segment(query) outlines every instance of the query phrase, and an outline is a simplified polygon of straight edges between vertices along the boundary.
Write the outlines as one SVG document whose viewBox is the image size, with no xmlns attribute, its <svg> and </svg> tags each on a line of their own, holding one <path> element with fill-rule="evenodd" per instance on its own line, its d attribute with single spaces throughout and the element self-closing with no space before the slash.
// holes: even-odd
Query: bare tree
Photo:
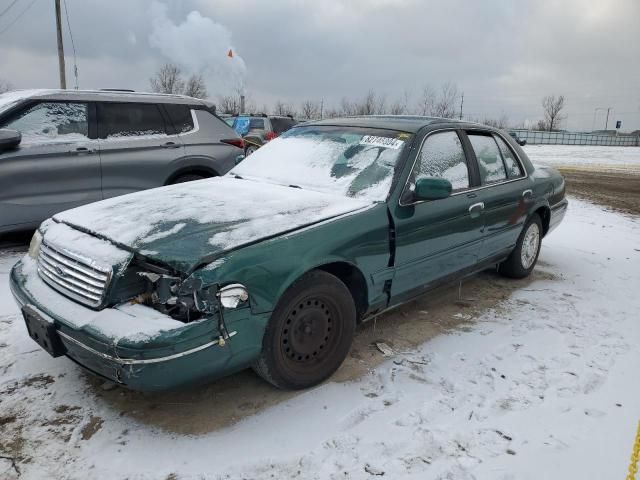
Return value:
<svg viewBox="0 0 640 480">
<path fill-rule="evenodd" d="M 389 107 L 388 112 L 393 115 L 402 115 L 408 113 L 409 96 L 410 97 L 409 93 L 406 89 L 400 98 L 395 100 Z"/>
<path fill-rule="evenodd" d="M 203 99 L 207 98 L 208 94 L 203 78 L 201 74 L 192 74 L 186 82 L 183 93 L 188 96 L 196 98 Z"/>
<path fill-rule="evenodd" d="M 421 95 L 416 113 L 423 116 L 433 115 L 435 109 L 436 97 L 435 93 L 432 87 L 428 85 L 425 85 L 422 90 Z"/>
<path fill-rule="evenodd" d="M 0 80 L 0 93 L 2 93 L 13 90 L 14 88 L 12 84 L 8 81 L 1 79 Z"/>
<path fill-rule="evenodd" d="M 508 117 L 503 113 L 500 117 L 496 118 L 492 118 L 486 117 L 480 123 L 496 128 L 503 129 L 507 128 L 508 124 Z"/>
<path fill-rule="evenodd" d="M 315 119 L 320 117 L 320 112 L 321 108 L 320 103 L 312 100 L 306 100 L 301 103 L 301 116 L 306 119 Z"/>
<path fill-rule="evenodd" d="M 562 122 L 566 117 L 566 115 L 562 115 L 561 112 L 565 106 L 564 103 L 565 99 L 563 95 L 555 96 L 554 94 L 549 96 L 545 96 L 542 100 L 542 104 L 544 112 L 546 126 L 548 131 L 557 130 Z"/>
<path fill-rule="evenodd" d="M 442 85 L 440 93 L 434 107 L 433 114 L 438 117 L 447 118 L 455 118 L 457 109 L 458 89 L 455 83 L 447 82 Z"/>
<path fill-rule="evenodd" d="M 288 115 L 295 116 L 295 110 L 292 105 L 289 104 L 278 100 L 275 105 L 273 111 L 274 115 Z"/>
<path fill-rule="evenodd" d="M 176 64 L 167 63 L 161 67 L 159 71 L 149 80 L 152 91 L 160 93 L 178 94 L 182 94 L 185 87 L 185 83 L 181 76 L 181 70 Z"/>
<path fill-rule="evenodd" d="M 219 113 L 230 114 L 239 114 L 240 103 L 239 98 L 233 95 L 218 95 L 217 110 Z"/>
</svg>

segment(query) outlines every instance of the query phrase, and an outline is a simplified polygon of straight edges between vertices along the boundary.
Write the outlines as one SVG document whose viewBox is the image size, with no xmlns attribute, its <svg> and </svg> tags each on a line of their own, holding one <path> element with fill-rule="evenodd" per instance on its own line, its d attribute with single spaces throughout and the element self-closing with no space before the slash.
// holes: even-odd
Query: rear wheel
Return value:
<svg viewBox="0 0 640 480">
<path fill-rule="evenodd" d="M 339 368 L 349 351 L 355 330 L 356 312 L 354 301 L 347 287 L 337 278 L 323 271 L 313 271 L 300 278 L 283 295 L 273 313 L 265 332 L 262 351 L 253 369 L 266 380 L 281 389 L 300 389 L 313 386 L 328 378 Z"/>
<path fill-rule="evenodd" d="M 539 255 L 543 230 L 541 220 L 538 214 L 533 214 L 525 225 L 517 241 L 516 246 L 506 261 L 499 265 L 499 272 L 503 275 L 512 278 L 524 278 L 528 276 L 535 266 Z"/>
</svg>

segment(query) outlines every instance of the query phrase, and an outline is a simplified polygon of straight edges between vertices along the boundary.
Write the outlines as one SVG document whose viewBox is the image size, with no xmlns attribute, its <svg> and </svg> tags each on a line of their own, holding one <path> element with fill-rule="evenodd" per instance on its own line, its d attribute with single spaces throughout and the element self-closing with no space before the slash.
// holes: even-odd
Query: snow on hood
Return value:
<svg viewBox="0 0 640 480">
<path fill-rule="evenodd" d="M 220 254 L 231 249 L 363 208 L 372 204 L 368 201 L 278 185 L 268 184 L 226 176 L 143 191 L 102 201 L 60 213 L 54 216 L 55 220 L 92 233 L 183 271 L 192 268 L 205 256 Z"/>
</svg>

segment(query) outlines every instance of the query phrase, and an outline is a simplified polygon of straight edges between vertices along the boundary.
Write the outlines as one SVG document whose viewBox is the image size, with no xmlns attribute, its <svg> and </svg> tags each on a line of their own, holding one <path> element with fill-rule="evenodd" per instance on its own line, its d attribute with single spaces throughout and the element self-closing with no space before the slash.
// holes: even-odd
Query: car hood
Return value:
<svg viewBox="0 0 640 480">
<path fill-rule="evenodd" d="M 183 272 L 189 272 L 205 260 L 212 260 L 231 250 L 364 208 L 373 204 L 369 201 L 225 176 L 148 190 L 106 200 L 63 212 L 54 216 L 54 220 L 110 241 L 116 245 Z"/>
</svg>

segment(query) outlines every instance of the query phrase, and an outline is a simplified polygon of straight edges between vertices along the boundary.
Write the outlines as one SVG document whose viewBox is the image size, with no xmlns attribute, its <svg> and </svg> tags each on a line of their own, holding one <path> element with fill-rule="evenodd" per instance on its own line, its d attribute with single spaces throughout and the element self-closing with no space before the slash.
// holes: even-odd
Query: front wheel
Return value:
<svg viewBox="0 0 640 480">
<path fill-rule="evenodd" d="M 265 332 L 262 351 L 253 368 L 264 379 L 281 389 L 301 389 L 317 385 L 329 377 L 339 368 L 349 351 L 354 334 L 356 321 L 356 311 L 353 299 L 346 285 L 336 277 L 323 271 L 312 271 L 299 279 L 284 293 L 272 315 Z"/>
<path fill-rule="evenodd" d="M 499 265 L 499 272 L 503 275 L 512 278 L 524 278 L 528 276 L 534 268 L 539 256 L 542 236 L 542 223 L 538 214 L 533 214 L 525 225 L 511 254 L 504 262 Z"/>
</svg>

